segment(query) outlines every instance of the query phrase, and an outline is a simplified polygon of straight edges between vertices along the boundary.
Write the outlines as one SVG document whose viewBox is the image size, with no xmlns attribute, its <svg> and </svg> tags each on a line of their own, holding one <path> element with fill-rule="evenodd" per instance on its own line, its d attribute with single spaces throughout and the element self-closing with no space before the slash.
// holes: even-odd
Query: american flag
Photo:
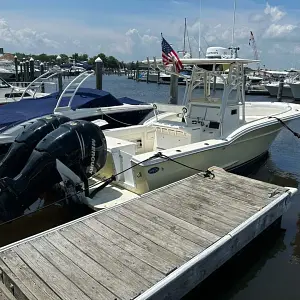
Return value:
<svg viewBox="0 0 300 300">
<path fill-rule="evenodd" d="M 161 41 L 162 49 L 162 56 L 163 64 L 166 66 L 170 64 L 173 64 L 173 60 L 175 65 L 176 71 L 178 73 L 183 69 L 183 65 L 177 54 L 166 40 L 162 37 L 162 43 Z"/>
</svg>

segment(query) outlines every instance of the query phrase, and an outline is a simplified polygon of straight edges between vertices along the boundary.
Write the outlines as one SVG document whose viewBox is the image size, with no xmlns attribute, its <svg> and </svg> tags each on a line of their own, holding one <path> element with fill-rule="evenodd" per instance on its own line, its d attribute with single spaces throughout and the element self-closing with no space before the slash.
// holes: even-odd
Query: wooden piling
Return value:
<svg viewBox="0 0 300 300">
<path fill-rule="evenodd" d="M 33 81 L 34 79 L 34 60 L 31 56 L 29 63 L 30 67 L 30 74 L 29 78 L 30 76 L 30 81 Z"/>
<path fill-rule="evenodd" d="M 136 65 L 136 75 L 135 73 L 136 77 L 135 78 L 138 83 L 139 81 L 139 63 L 137 60 Z"/>
<path fill-rule="evenodd" d="M 16 55 L 14 57 L 15 71 L 15 79 L 17 83 L 19 80 L 18 64 L 18 59 Z"/>
<path fill-rule="evenodd" d="M 44 68 L 44 64 L 42 61 L 40 64 L 40 75 L 43 75 L 45 71 Z M 43 82 L 41 85 L 41 92 L 44 93 L 45 93 L 45 86 Z"/>
<path fill-rule="evenodd" d="M 171 74 L 170 83 L 170 95 L 169 104 L 178 104 L 178 76 Z M 172 72 L 176 72 L 175 65 L 173 66 L 172 67 Z"/>
<path fill-rule="evenodd" d="M 20 79 L 19 79 L 21 82 L 24 81 L 24 75 L 23 71 L 24 67 L 23 69 L 24 65 L 22 61 L 20 61 Z M 23 85 L 23 83 L 20 84 Z"/>
<path fill-rule="evenodd" d="M 147 73 L 146 82 L 149 83 L 149 79 L 150 65 L 149 57 L 147 57 Z"/>
<path fill-rule="evenodd" d="M 99 57 L 95 60 L 95 64 L 96 80 L 96 89 L 101 90 L 102 90 L 103 76 L 103 62 L 101 58 Z"/>
<path fill-rule="evenodd" d="M 277 100 L 280 102 L 281 102 L 282 98 L 284 83 L 283 79 L 281 79 L 278 86 Z"/>
<path fill-rule="evenodd" d="M 26 80 L 25 78 L 26 84 L 27 87 L 29 79 L 30 78 L 29 75 L 29 60 L 26 60 L 25 65 L 26 66 L 25 70 L 26 70 L 25 74 Z"/>
<path fill-rule="evenodd" d="M 59 93 L 62 93 L 63 89 L 63 84 L 62 75 L 61 71 L 58 75 L 58 85 Z M 59 54 L 57 57 L 57 59 L 56 57 L 58 67 L 60 68 L 61 64 L 61 58 Z"/>
</svg>

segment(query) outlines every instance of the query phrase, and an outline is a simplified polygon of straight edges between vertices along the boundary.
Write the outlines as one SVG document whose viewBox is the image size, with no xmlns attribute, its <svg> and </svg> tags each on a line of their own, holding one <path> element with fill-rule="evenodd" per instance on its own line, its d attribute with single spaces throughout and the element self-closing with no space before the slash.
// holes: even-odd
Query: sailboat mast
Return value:
<svg viewBox="0 0 300 300">
<path fill-rule="evenodd" d="M 198 52 L 199 50 L 199 58 L 201 58 L 201 0 L 199 0 L 199 39 L 198 44 L 199 42 L 198 46 L 199 46 Z"/>
</svg>

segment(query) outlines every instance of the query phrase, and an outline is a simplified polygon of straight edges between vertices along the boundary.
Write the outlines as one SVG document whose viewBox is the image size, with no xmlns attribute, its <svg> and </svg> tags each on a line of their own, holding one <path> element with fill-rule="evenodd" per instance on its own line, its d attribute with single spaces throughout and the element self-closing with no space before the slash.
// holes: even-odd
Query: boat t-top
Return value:
<svg viewBox="0 0 300 300">
<path fill-rule="evenodd" d="M 106 186 L 87 202 L 93 208 L 102 209 L 133 198 L 196 173 L 201 170 L 206 170 L 212 166 L 218 166 L 231 171 L 236 171 L 260 159 L 266 155 L 271 144 L 283 126 L 278 119 L 286 123 L 300 117 L 300 105 L 280 102 L 246 102 L 244 79 L 244 66 L 255 61 L 241 58 L 205 59 L 182 59 L 182 64 L 193 65 L 191 80 L 187 82 L 186 90 L 182 105 L 177 105 L 153 103 L 156 115 L 140 125 L 104 130 L 107 146 L 108 156 L 105 166 L 95 176 L 101 181 L 119 173 L 110 184 Z M 224 87 L 222 95 L 218 97 L 211 94 L 211 83 L 216 76 L 223 81 Z M 219 66 L 225 66 L 229 71 L 225 77 L 222 71 L 216 71 Z M 204 83 L 203 95 L 199 96 L 199 84 Z M 157 60 L 156 65 L 162 67 L 161 60 Z"/>
</svg>

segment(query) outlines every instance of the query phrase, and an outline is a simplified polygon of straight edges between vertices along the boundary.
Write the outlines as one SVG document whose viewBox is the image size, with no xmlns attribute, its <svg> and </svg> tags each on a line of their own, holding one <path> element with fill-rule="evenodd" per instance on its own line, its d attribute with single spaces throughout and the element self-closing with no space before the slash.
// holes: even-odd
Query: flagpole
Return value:
<svg viewBox="0 0 300 300">
<path fill-rule="evenodd" d="M 199 58 L 201 58 L 201 0 L 199 0 L 199 45 L 198 43 L 199 49 L 198 49 L 199 51 Z"/>
</svg>

